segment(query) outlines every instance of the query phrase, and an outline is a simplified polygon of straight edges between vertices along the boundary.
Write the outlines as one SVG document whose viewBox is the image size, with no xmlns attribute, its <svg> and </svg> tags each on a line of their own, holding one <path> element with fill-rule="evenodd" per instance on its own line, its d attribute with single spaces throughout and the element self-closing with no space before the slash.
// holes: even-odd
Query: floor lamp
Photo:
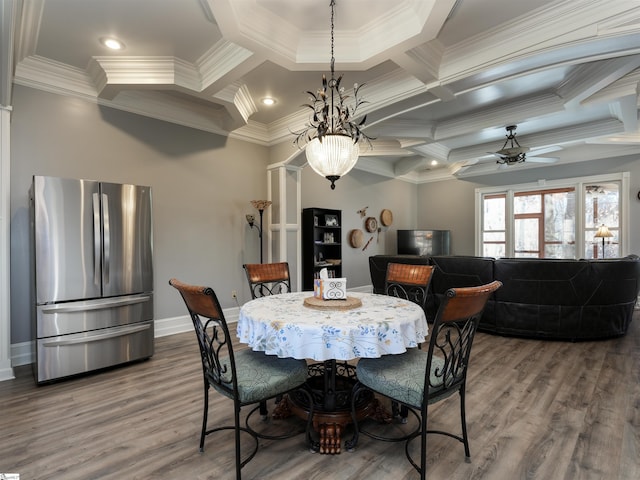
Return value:
<svg viewBox="0 0 640 480">
<path fill-rule="evenodd" d="M 603 224 L 598 228 L 598 229 L 595 235 L 593 236 L 596 238 L 602 238 L 602 258 L 605 258 L 605 238 L 609 238 L 613 236 L 613 234 L 609 231 L 608 227 Z"/>
<path fill-rule="evenodd" d="M 262 242 L 263 234 L 263 218 L 264 210 L 270 206 L 272 202 L 268 200 L 253 200 L 250 202 L 259 212 L 260 219 L 259 226 L 255 224 L 255 215 L 249 214 L 246 215 L 247 222 L 252 229 L 254 226 L 258 229 L 260 244 L 260 263 L 263 263 L 263 246 Z"/>
</svg>

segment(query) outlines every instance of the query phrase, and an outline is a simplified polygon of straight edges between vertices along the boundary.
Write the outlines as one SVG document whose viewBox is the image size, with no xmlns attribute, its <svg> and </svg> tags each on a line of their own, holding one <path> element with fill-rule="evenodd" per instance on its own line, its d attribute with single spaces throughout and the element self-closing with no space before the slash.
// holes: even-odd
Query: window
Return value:
<svg viewBox="0 0 640 480">
<path fill-rule="evenodd" d="M 616 182 L 585 185 L 585 233 L 584 258 L 611 258 L 620 256 L 619 244 L 620 218 L 619 212 L 620 194 L 620 185 Z M 593 237 L 602 224 L 607 227 L 613 237 L 599 238 Z"/>
<path fill-rule="evenodd" d="M 628 191 L 629 173 L 611 175 L 549 182 L 539 182 L 543 185 L 525 185 L 497 188 L 476 189 L 476 195 L 480 217 L 478 224 L 477 249 L 480 255 L 494 257 L 577 258 L 609 258 L 621 256 L 624 251 L 622 239 L 621 213 L 627 211 L 621 200 L 628 198 L 622 191 Z M 612 237 L 594 237 L 601 225 L 608 227 Z"/>
<path fill-rule="evenodd" d="M 483 238 L 482 242 L 483 246 L 483 256 L 496 257 L 501 257 L 505 256 L 506 248 L 506 217 L 505 213 L 506 199 L 506 194 L 498 194 L 496 195 L 485 195 L 483 205 Z"/>
</svg>

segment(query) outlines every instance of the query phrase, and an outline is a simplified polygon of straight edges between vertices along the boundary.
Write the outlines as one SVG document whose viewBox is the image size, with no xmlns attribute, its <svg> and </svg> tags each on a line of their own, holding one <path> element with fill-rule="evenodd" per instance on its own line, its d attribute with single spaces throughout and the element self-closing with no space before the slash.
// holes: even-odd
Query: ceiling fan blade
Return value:
<svg viewBox="0 0 640 480">
<path fill-rule="evenodd" d="M 528 162 L 533 163 L 554 163 L 558 162 L 559 158 L 557 157 L 527 157 L 524 163 Z"/>
<path fill-rule="evenodd" d="M 562 147 L 555 145 L 539 148 L 533 148 L 529 153 L 532 157 L 535 156 L 543 155 L 547 153 L 550 153 L 555 151 L 562 150 Z"/>
</svg>

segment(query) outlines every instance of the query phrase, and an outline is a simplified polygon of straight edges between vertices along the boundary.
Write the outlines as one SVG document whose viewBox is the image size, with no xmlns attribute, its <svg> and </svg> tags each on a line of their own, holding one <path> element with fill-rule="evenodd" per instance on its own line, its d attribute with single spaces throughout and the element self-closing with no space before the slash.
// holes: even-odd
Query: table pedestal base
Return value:
<svg viewBox="0 0 640 480">
<path fill-rule="evenodd" d="M 309 370 L 310 375 L 305 386 L 313 399 L 313 427 L 320 437 L 316 450 L 323 454 L 341 454 L 342 434 L 346 425 L 352 423 L 351 408 L 352 388 L 356 381 L 355 372 L 355 367 L 345 363 L 337 365 L 333 360 L 318 364 L 310 365 Z M 360 420 L 366 417 L 372 417 L 382 422 L 387 423 L 391 421 L 391 416 L 374 396 L 372 392 L 368 394 L 362 394 L 356 406 L 356 418 Z M 307 397 L 302 394 L 296 396 L 294 392 L 290 397 L 289 402 L 281 407 L 283 412 L 290 408 L 290 412 L 306 420 L 310 412 L 310 408 Z"/>
</svg>

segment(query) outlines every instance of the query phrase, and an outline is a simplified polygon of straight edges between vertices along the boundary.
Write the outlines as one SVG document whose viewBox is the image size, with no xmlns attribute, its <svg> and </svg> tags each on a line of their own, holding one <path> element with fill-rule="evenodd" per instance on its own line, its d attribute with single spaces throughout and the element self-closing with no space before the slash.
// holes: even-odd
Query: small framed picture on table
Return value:
<svg viewBox="0 0 640 480">
<path fill-rule="evenodd" d="M 328 227 L 339 227 L 339 224 L 337 215 L 328 214 L 326 215 L 325 216 L 325 226 Z"/>
</svg>

